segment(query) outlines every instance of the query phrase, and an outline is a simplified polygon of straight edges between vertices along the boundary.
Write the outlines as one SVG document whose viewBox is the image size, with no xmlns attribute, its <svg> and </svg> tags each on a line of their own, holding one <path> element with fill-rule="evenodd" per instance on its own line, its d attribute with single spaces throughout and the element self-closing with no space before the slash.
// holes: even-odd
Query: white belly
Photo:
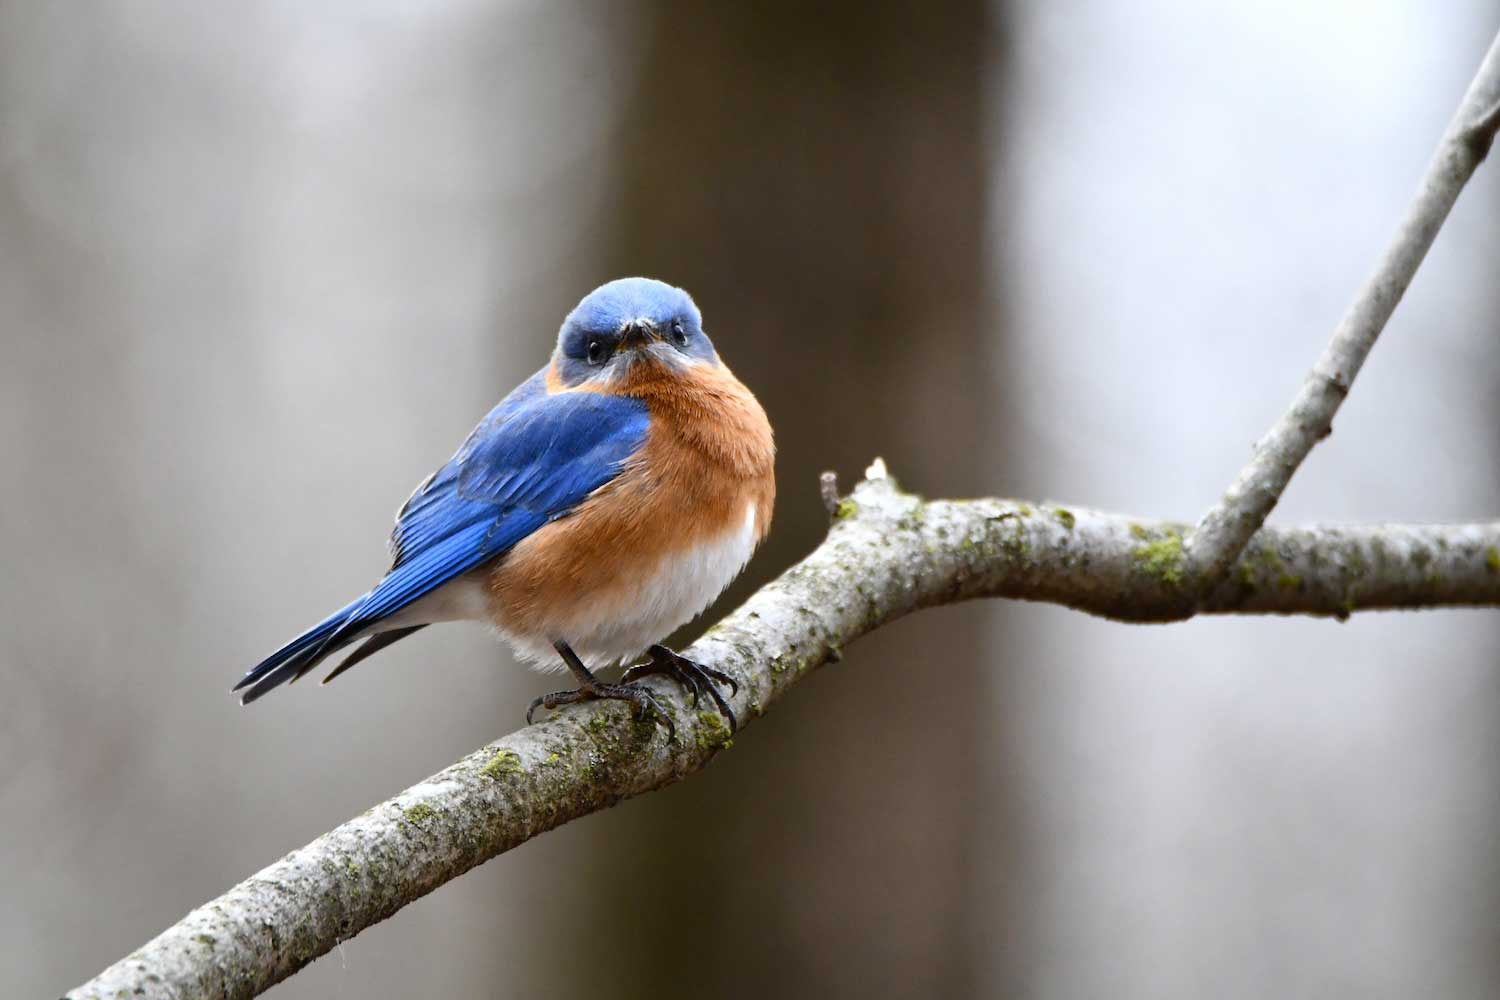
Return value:
<svg viewBox="0 0 1500 1000">
<path fill-rule="evenodd" d="M 547 634 L 518 635 L 501 629 L 500 633 L 519 654 L 546 671 L 564 667 L 552 644 L 554 638 L 563 637 L 590 668 L 630 661 L 702 612 L 745 567 L 757 543 L 755 503 L 748 504 L 740 526 L 713 541 L 667 557 L 632 578 L 634 586 L 614 601 L 592 601 L 554 610 L 547 624 Z"/>
</svg>

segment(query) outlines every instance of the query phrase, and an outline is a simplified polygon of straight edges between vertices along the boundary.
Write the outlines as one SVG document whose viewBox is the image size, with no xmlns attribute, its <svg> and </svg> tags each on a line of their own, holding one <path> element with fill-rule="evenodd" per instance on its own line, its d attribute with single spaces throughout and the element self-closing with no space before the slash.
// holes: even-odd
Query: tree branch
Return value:
<svg viewBox="0 0 1500 1000">
<path fill-rule="evenodd" d="M 1187 540 L 1187 560 L 1197 578 L 1209 586 L 1221 578 L 1276 505 L 1295 472 L 1316 443 L 1331 433 L 1333 419 L 1375 342 L 1413 278 L 1465 184 L 1488 153 L 1500 124 L 1500 39 L 1497 35 L 1439 144 L 1418 191 L 1387 250 L 1349 308 L 1285 414 L 1256 446 L 1253 456 L 1217 504 L 1207 512 Z"/>
<path fill-rule="evenodd" d="M 679 738 L 668 744 L 664 727 L 632 718 L 617 702 L 578 706 L 505 737 L 283 858 L 192 913 L 132 954 L 67 995 L 71 998 L 250 998 L 340 943 L 471 868 L 556 826 L 682 779 L 705 766 L 730 741 L 719 714 L 691 709 L 675 686 L 661 682 L 655 691 L 674 716 Z M 1011 597 L 1054 602 L 1124 621 L 1171 621 L 1193 615 L 1195 585 L 1183 557 L 1183 526 L 1092 511 L 993 499 L 929 502 L 899 491 L 878 460 L 865 481 L 835 507 L 833 526 L 823 544 L 695 642 L 686 655 L 742 678 L 733 709 L 749 725 L 797 682 L 856 639 L 915 609 L 976 598 Z M 1262 530 L 1223 583 L 1211 589 L 1203 611 L 1344 616 L 1357 609 L 1500 604 L 1500 522 L 1461 526 L 1345 526 Z"/>
</svg>

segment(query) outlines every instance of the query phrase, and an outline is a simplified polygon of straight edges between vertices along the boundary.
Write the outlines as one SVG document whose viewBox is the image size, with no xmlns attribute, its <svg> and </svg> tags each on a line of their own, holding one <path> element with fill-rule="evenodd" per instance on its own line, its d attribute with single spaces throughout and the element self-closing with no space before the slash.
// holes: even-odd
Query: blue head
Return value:
<svg viewBox="0 0 1500 1000">
<path fill-rule="evenodd" d="M 562 385 L 570 389 L 589 383 L 602 387 L 619 381 L 636 366 L 649 363 L 679 372 L 695 365 L 718 366 L 717 354 L 702 328 L 702 315 L 686 291 L 657 280 L 637 277 L 613 280 L 592 291 L 568 314 L 560 330 L 552 365 Z"/>
</svg>

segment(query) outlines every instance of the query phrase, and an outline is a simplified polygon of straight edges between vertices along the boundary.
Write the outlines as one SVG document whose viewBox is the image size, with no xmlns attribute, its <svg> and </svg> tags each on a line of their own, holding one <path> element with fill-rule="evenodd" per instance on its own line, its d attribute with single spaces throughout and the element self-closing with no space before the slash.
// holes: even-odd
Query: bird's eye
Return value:
<svg viewBox="0 0 1500 1000">
<path fill-rule="evenodd" d="M 608 346 L 601 340 L 595 339 L 589 341 L 587 345 L 587 357 L 589 364 L 597 366 L 601 365 L 608 359 L 610 352 Z"/>
<path fill-rule="evenodd" d="M 686 336 L 684 326 L 680 320 L 673 320 L 671 327 L 671 336 L 674 343 L 678 348 L 683 348 L 686 344 Z"/>
</svg>

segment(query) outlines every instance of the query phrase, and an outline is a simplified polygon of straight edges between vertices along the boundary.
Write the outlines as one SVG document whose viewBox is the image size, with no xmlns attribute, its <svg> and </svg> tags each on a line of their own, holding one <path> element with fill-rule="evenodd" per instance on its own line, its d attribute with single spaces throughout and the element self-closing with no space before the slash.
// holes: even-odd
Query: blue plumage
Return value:
<svg viewBox="0 0 1500 1000">
<path fill-rule="evenodd" d="M 393 566 L 375 588 L 272 654 L 245 675 L 234 690 L 248 688 L 241 701 L 248 703 L 283 682 L 301 676 L 325 657 L 372 631 L 381 621 L 453 579 L 505 554 L 518 542 L 548 522 L 567 515 L 592 492 L 615 477 L 644 440 L 650 421 L 644 404 L 627 397 L 590 392 L 547 393 L 544 373 L 538 373 L 504 399 L 473 431 L 453 458 L 420 486 L 399 513 L 392 537 Z"/>
</svg>

